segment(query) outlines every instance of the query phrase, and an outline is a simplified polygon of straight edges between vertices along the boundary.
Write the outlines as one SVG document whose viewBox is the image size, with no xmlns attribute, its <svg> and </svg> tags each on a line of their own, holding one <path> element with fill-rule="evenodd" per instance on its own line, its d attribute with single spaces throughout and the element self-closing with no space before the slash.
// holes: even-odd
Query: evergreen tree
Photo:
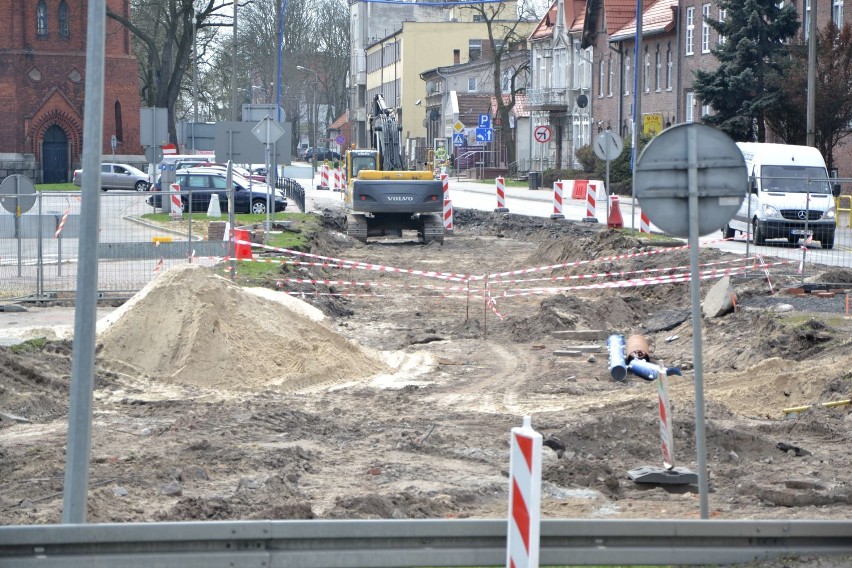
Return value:
<svg viewBox="0 0 852 568">
<path fill-rule="evenodd" d="M 796 34 L 800 26 L 797 13 L 791 2 L 780 8 L 778 0 L 716 0 L 719 7 L 727 12 L 724 21 L 708 18 L 707 23 L 726 39 L 711 51 L 720 64 L 714 71 L 696 71 L 693 87 L 696 95 L 703 103 L 712 106 L 714 114 L 702 117 L 703 122 L 720 128 L 736 140 L 765 142 L 766 138 L 766 115 L 782 102 L 780 84 L 776 79 L 783 72 L 783 65 L 790 55 L 786 42 Z"/>
</svg>

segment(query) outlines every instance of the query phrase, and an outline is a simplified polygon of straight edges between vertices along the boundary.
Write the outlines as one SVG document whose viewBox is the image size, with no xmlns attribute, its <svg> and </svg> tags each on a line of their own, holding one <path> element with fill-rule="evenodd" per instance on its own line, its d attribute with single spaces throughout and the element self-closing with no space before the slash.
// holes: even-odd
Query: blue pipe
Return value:
<svg viewBox="0 0 852 568">
<path fill-rule="evenodd" d="M 641 359 L 633 359 L 626 367 L 634 374 L 646 380 L 651 381 L 656 380 L 661 367 L 648 361 Z M 674 367 L 665 368 L 666 376 L 674 375 L 683 376 L 681 369 Z"/>
<path fill-rule="evenodd" d="M 625 345 L 624 336 L 617 334 L 612 334 L 607 340 L 607 346 L 609 353 L 609 367 L 612 378 L 617 381 L 624 381 L 627 374 L 627 367 L 625 363 L 624 350 Z"/>
</svg>

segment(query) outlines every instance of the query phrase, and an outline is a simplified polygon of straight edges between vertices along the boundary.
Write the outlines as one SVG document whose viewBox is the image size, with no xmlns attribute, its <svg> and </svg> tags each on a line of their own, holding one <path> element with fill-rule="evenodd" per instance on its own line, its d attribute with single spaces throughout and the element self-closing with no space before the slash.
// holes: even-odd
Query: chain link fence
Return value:
<svg viewBox="0 0 852 568">
<path fill-rule="evenodd" d="M 227 221 L 227 212 L 223 211 L 221 219 L 194 220 L 189 217 L 179 220 L 154 219 L 151 214 L 163 212 L 146 202 L 152 193 L 106 191 L 100 194 L 98 265 L 98 291 L 104 297 L 128 297 L 143 287 L 161 271 L 182 263 L 194 263 L 211 266 L 228 256 L 230 245 L 221 223 L 215 224 L 210 220 Z M 81 224 L 81 193 L 37 192 L 34 206 L 19 216 L 0 209 L 0 300 L 57 300 L 74 298 L 77 284 L 77 265 Z M 295 205 L 304 212 L 305 191 L 294 179 L 280 179 L 278 186 L 288 198 L 291 211 Z"/>
</svg>

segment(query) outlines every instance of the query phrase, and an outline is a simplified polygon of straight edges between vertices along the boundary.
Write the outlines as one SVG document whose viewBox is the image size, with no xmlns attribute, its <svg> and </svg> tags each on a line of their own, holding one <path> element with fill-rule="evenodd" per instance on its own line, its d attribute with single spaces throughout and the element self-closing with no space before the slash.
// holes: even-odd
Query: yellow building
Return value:
<svg viewBox="0 0 852 568">
<path fill-rule="evenodd" d="M 403 21 L 399 30 L 367 45 L 365 50 L 366 88 L 364 102 L 367 116 L 371 112 L 374 95 L 381 93 L 388 105 L 398 109 L 407 162 L 412 163 L 423 150 L 426 138 L 425 111 L 426 86 L 419 75 L 424 71 L 489 57 L 490 49 L 487 26 L 471 8 L 455 7 L 447 9 L 448 21 Z M 495 38 L 504 37 L 506 26 L 515 28 L 515 33 L 525 38 L 535 22 L 517 24 L 517 20 L 508 19 L 492 22 Z M 502 12 L 514 19 L 516 14 L 514 3 L 504 3 Z"/>
</svg>

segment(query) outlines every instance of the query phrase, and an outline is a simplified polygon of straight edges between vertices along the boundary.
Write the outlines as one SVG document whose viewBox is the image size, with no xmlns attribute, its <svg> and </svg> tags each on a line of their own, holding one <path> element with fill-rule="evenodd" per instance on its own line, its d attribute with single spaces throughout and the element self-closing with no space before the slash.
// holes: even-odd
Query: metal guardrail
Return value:
<svg viewBox="0 0 852 568">
<path fill-rule="evenodd" d="M 314 521 L 260 521 L 13 526 L 0 528 L 0 568 L 43 568 L 179 566 L 183 568 L 249 567 L 350 568 L 398 567 L 505 566 L 507 521 L 503 520 L 322 520 Z M 541 523 L 540 566 L 637 564 L 710 565 L 766 561 L 770 559 L 852 554 L 852 521 L 597 520 L 545 520 Z"/>
</svg>

